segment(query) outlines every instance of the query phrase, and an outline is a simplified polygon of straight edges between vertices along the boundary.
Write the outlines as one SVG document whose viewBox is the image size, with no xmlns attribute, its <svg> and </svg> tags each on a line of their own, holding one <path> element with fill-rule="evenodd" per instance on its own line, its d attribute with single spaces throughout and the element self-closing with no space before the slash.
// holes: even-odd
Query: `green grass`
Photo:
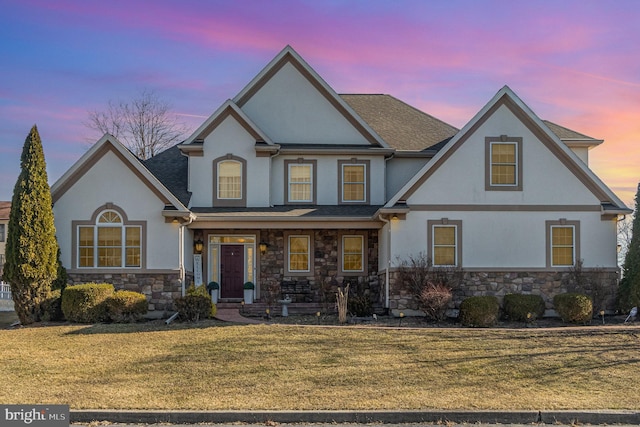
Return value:
<svg viewBox="0 0 640 427">
<path fill-rule="evenodd" d="M 0 401 L 6 404 L 32 402 L 69 404 L 72 408 L 240 410 L 245 409 L 301 410 L 362 409 L 640 409 L 635 385 L 640 382 L 640 327 L 592 327 L 512 330 L 498 329 L 327 327 L 280 325 L 222 326 L 220 322 L 208 321 L 195 326 L 182 324 L 100 325 L 35 327 L 0 331 L 0 375 L 4 384 L 0 389 Z"/>
</svg>

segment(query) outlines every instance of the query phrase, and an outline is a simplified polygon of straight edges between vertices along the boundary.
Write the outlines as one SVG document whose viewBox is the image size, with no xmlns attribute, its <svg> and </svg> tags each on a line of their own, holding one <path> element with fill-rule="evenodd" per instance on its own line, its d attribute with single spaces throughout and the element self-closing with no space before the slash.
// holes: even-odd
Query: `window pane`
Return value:
<svg viewBox="0 0 640 427">
<path fill-rule="evenodd" d="M 456 226 L 433 226 L 433 264 L 437 266 L 448 265 L 457 265 L 456 250 L 457 252 L 456 230 Z"/>
<path fill-rule="evenodd" d="M 219 163 L 218 164 L 218 199 L 242 199 L 242 163 L 235 161 L 224 161 Z"/>
<path fill-rule="evenodd" d="M 126 227 L 126 246 L 140 246 L 140 227 Z"/>
<path fill-rule="evenodd" d="M 365 201 L 365 165 L 343 165 L 342 169 L 343 187 L 343 201 Z"/>
<path fill-rule="evenodd" d="M 289 236 L 289 271 L 309 271 L 309 236 Z"/>
<path fill-rule="evenodd" d="M 363 236 L 343 236 L 343 271 L 363 271 Z"/>
<path fill-rule="evenodd" d="M 98 246 L 121 246 L 122 236 L 120 227 L 98 227 Z"/>
<path fill-rule="evenodd" d="M 141 266 L 140 259 L 140 248 L 136 247 L 132 247 L 134 248 L 127 248 L 126 251 L 126 267 L 139 267 Z"/>
<path fill-rule="evenodd" d="M 111 211 L 108 211 L 103 213 L 102 214 L 97 222 L 102 223 L 121 223 L 122 221 L 121 217 L 115 212 Z"/>
<path fill-rule="evenodd" d="M 566 227 L 551 227 L 552 263 L 553 266 L 570 266 L 574 265 L 574 229 L 571 225 Z"/>
<path fill-rule="evenodd" d="M 89 246 L 93 247 L 94 241 L 94 227 L 79 227 L 79 245 L 82 246 Z"/>
<path fill-rule="evenodd" d="M 94 247 L 81 247 L 79 250 L 79 267 L 94 267 Z"/>
<path fill-rule="evenodd" d="M 312 202 L 312 165 L 289 165 L 289 202 L 293 201 Z"/>
<path fill-rule="evenodd" d="M 107 247 L 103 248 L 101 246 L 98 250 L 98 267 L 122 267 L 122 249 L 119 247 Z"/>
<path fill-rule="evenodd" d="M 491 183 L 497 185 L 516 185 L 516 173 L 517 169 L 516 154 L 516 144 L 510 143 L 495 143 L 491 145 Z"/>
<path fill-rule="evenodd" d="M 0 242 L 4 242 L 5 240 L 5 224 L 0 224 Z"/>
</svg>

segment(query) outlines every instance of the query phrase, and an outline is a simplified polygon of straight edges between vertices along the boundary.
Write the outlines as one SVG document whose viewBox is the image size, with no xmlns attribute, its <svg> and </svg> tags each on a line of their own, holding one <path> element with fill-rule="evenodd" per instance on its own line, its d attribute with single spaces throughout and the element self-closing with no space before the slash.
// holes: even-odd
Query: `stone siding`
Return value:
<svg viewBox="0 0 640 427">
<path fill-rule="evenodd" d="M 330 307 L 333 303 L 338 286 L 349 283 L 352 290 L 369 298 L 374 306 L 377 304 L 383 291 L 377 274 L 378 264 L 378 230 L 365 230 L 366 234 L 367 246 L 365 254 L 367 258 L 367 270 L 359 275 L 341 275 L 339 271 L 339 261 L 338 244 L 339 234 L 337 230 L 314 230 L 313 238 L 314 271 L 307 276 L 293 275 L 285 275 L 285 239 L 283 230 L 263 230 L 260 234 L 260 241 L 269 243 L 267 254 L 261 255 L 259 276 L 260 280 L 260 300 L 264 301 L 269 298 L 268 293 L 269 289 L 275 290 L 278 299 L 288 294 L 294 303 L 320 303 L 326 307 Z M 345 233 L 356 233 L 364 230 L 339 230 Z"/>
<path fill-rule="evenodd" d="M 127 290 L 139 292 L 145 295 L 149 303 L 149 311 L 173 311 L 174 307 L 173 300 L 181 296 L 181 285 L 178 272 L 172 273 L 131 273 L 69 273 L 69 285 L 85 283 L 108 283 L 113 284 L 116 290 Z M 194 278 L 187 278 L 187 283 L 191 282 Z"/>
<path fill-rule="evenodd" d="M 618 271 L 602 271 L 596 270 L 590 271 L 585 269 L 583 273 L 585 285 L 576 284 L 570 271 L 520 272 L 482 272 L 464 271 L 464 277 L 461 285 L 454 289 L 452 302 L 450 308 L 455 309 L 459 308 L 461 302 L 467 297 L 489 295 L 498 297 L 501 304 L 505 295 L 511 293 L 540 295 L 545 302 L 547 310 L 553 310 L 553 299 L 555 295 L 568 292 L 575 292 L 584 293 L 592 297 L 594 301 L 594 311 L 604 310 L 611 312 L 615 310 L 615 301 L 618 279 Z M 397 280 L 398 272 L 392 270 L 390 278 L 390 310 L 419 310 L 418 303 L 409 289 Z M 598 283 L 595 286 L 588 283 Z M 383 273 L 380 278 L 385 278 Z"/>
</svg>

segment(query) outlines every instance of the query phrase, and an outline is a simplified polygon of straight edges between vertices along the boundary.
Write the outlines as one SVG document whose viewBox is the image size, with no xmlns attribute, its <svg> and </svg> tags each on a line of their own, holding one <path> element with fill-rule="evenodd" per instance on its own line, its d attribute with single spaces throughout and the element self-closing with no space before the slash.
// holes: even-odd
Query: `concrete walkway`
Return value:
<svg viewBox="0 0 640 427">
<path fill-rule="evenodd" d="M 230 322 L 234 323 L 251 324 L 261 324 L 266 322 L 258 320 L 249 318 L 242 316 L 237 308 L 221 308 L 217 310 L 215 318 L 222 321 Z"/>
</svg>

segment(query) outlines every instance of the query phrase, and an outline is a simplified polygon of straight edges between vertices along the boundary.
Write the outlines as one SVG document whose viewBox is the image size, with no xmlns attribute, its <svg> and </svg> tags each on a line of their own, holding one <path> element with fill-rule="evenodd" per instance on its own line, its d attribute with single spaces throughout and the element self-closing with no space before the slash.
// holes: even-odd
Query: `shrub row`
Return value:
<svg viewBox="0 0 640 427">
<path fill-rule="evenodd" d="M 61 320 L 65 319 L 72 322 L 85 323 L 90 323 L 110 321 L 117 322 L 131 322 L 140 320 L 148 310 L 148 302 L 143 294 L 126 290 L 115 291 L 113 285 L 104 283 L 98 284 L 92 283 L 68 286 L 62 292 L 58 290 L 52 291 L 49 298 L 44 302 L 45 319 L 52 320 Z"/>
<path fill-rule="evenodd" d="M 185 297 L 176 298 L 174 301 L 176 310 L 177 310 L 180 319 L 186 321 L 196 321 L 215 316 L 217 311 L 216 305 L 212 303 L 211 297 L 205 285 L 197 286 L 191 285 L 187 289 Z"/>
<path fill-rule="evenodd" d="M 460 306 L 460 321 L 464 326 L 479 327 L 489 327 L 496 324 L 500 313 L 500 306 L 497 298 L 493 296 L 479 296 L 465 299 Z M 563 321 L 571 323 L 587 323 L 592 318 L 593 312 L 592 300 L 586 295 L 574 293 L 558 294 L 554 298 L 554 308 Z M 504 298 L 504 312 L 506 317 L 511 320 L 528 322 L 543 316 L 545 307 L 542 297 L 535 295 L 507 294 Z"/>
</svg>

